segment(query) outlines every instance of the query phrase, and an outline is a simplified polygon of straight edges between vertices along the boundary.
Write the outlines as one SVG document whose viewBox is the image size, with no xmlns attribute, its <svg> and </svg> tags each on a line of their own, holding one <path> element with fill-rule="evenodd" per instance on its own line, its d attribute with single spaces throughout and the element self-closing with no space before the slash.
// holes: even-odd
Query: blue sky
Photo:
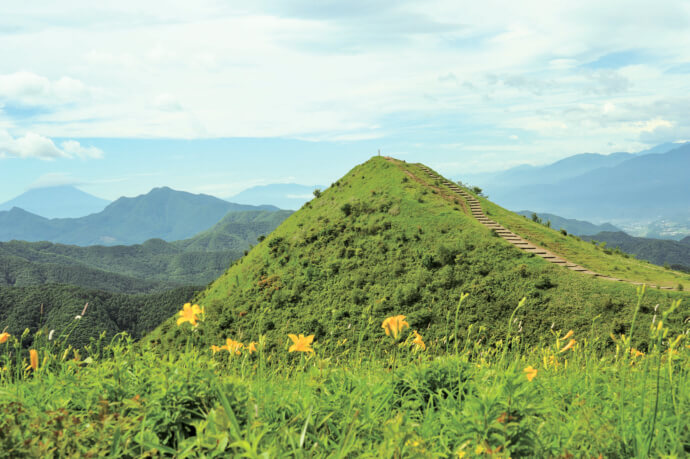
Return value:
<svg viewBox="0 0 690 459">
<path fill-rule="evenodd" d="M 28 3 L 4 2 L 0 8 L 0 203 L 36 186 L 71 184 L 108 199 L 139 194 L 159 185 L 227 197 L 253 185 L 281 182 L 328 184 L 381 149 L 383 153 L 411 161 L 421 161 L 452 177 L 506 168 L 522 163 L 543 164 L 580 152 L 638 151 L 663 142 L 690 139 L 690 4 L 684 0 L 581 2 L 526 1 L 522 2 L 392 1 L 273 1 L 165 0 L 104 2 L 36 0 Z"/>
</svg>

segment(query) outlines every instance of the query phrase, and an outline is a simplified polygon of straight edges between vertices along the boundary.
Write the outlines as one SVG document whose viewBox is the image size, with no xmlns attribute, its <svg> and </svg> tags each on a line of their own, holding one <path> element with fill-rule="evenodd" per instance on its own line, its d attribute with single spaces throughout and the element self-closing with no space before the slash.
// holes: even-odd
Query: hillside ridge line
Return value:
<svg viewBox="0 0 690 459">
<path fill-rule="evenodd" d="M 553 253 L 510 231 L 499 223 L 488 218 L 484 212 L 478 199 L 457 184 L 450 181 L 433 171 L 423 164 L 417 163 L 416 165 L 433 180 L 438 180 L 456 194 L 461 196 L 469 206 L 471 215 L 480 223 L 497 234 L 501 238 L 519 250 L 539 256 L 547 262 L 561 266 L 572 271 L 591 276 L 604 280 L 616 282 L 622 282 L 634 285 L 641 285 L 645 283 L 616 278 L 598 273 L 568 260 Z M 654 285 L 647 285 L 651 288 L 657 288 L 665 290 L 673 290 L 673 287 Z M 385 159 L 394 164 L 399 160 L 386 156 Z"/>
</svg>

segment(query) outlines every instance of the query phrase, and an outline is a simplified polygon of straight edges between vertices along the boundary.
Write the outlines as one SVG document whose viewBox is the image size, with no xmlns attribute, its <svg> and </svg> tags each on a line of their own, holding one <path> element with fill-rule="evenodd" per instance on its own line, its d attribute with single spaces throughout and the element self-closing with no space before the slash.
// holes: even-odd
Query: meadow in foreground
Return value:
<svg viewBox="0 0 690 459">
<path fill-rule="evenodd" d="M 640 351 L 627 336 L 613 336 L 613 348 L 603 349 L 605 341 L 554 328 L 553 336 L 538 346 L 522 346 L 520 324 L 511 319 L 508 335 L 502 341 L 486 342 L 481 326 L 460 338 L 452 333 L 441 341 L 425 342 L 422 331 L 410 329 L 403 315 L 372 320 L 370 328 L 359 331 L 358 343 L 342 341 L 320 343 L 301 333 L 285 337 L 284 347 L 269 353 L 263 336 L 244 344 L 231 338 L 210 348 L 199 344 L 198 333 L 203 326 L 203 308 L 185 304 L 176 323 L 188 336 L 184 348 L 162 355 L 121 335 L 106 345 L 98 340 L 80 351 L 63 345 L 60 339 L 40 331 L 29 349 L 22 349 L 23 338 L 0 334 L 1 385 L 0 390 L 0 455 L 7 457 L 37 456 L 209 457 L 681 457 L 690 453 L 690 386 L 690 351 L 686 334 L 670 336 L 665 321 L 679 301 L 660 309 L 651 324 L 631 323 L 631 327 L 649 328 L 651 347 Z M 361 347 L 363 334 L 372 335 L 376 346 Z"/>
</svg>

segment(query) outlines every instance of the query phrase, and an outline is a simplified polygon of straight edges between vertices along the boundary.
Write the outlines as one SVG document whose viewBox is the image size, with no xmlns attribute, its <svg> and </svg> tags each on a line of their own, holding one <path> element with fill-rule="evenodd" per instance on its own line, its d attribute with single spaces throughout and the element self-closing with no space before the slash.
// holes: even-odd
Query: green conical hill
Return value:
<svg viewBox="0 0 690 459">
<path fill-rule="evenodd" d="M 346 340 L 344 347 L 377 342 L 384 337 L 380 322 L 389 315 L 405 314 L 412 328 L 420 331 L 428 343 L 443 348 L 447 336 L 466 336 L 471 326 L 473 339 L 505 336 L 510 316 L 523 296 L 527 301 L 516 314 L 512 332 L 521 334 L 528 343 L 551 338 L 550 330 L 575 330 L 579 338 L 592 333 L 603 338 L 628 331 L 636 301 L 636 286 L 621 282 L 612 282 L 575 272 L 523 251 L 506 242 L 472 216 L 468 202 L 437 179 L 432 178 L 419 166 L 377 156 L 358 166 L 294 214 L 207 288 L 196 300 L 207 309 L 206 321 L 199 331 L 207 343 L 219 343 L 226 337 L 249 342 L 264 334 L 269 347 L 284 347 L 289 333 L 315 334 L 316 346 L 331 347 Z M 645 281 L 645 275 L 659 284 L 674 282 L 676 274 L 621 255 L 607 253 L 589 243 L 567 236 L 480 199 L 486 214 L 517 232 L 523 232 L 553 251 L 561 250 L 587 268 L 616 275 L 617 264 L 634 280 Z M 657 303 L 662 310 L 675 298 L 688 293 L 649 289 L 643 302 L 636 328 L 645 336 Z M 177 327 L 171 318 L 150 338 L 170 343 L 185 339 L 186 327 Z M 470 294 L 458 310 L 457 305 L 463 291 Z M 689 284 L 687 275 L 676 282 Z"/>
</svg>

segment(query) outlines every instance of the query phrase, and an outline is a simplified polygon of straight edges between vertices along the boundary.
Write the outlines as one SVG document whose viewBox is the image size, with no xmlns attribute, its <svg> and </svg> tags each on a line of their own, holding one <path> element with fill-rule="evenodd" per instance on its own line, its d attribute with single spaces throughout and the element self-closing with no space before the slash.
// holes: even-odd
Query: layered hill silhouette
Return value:
<svg viewBox="0 0 690 459">
<path fill-rule="evenodd" d="M 673 269 L 690 272 L 690 236 L 680 241 L 665 240 L 650 238 L 633 237 L 623 232 L 602 232 L 592 235 L 583 237 L 583 239 L 600 243 L 604 242 L 609 249 L 613 249 L 618 248 L 623 251 L 634 255 L 640 259 L 647 260 L 657 265 L 668 266 Z"/>
<path fill-rule="evenodd" d="M 654 150 L 637 154 L 620 153 L 609 155 L 577 155 L 547 166 L 537 168 L 529 166 L 507 171 L 492 177 L 485 177 L 480 184 L 493 200 L 505 207 L 517 209 L 532 209 L 538 212 L 552 212 L 584 219 L 675 218 L 688 215 L 687 203 L 690 198 L 687 172 L 690 168 L 690 143 L 664 145 Z"/>
<path fill-rule="evenodd" d="M 11 334 L 19 336 L 27 328 L 34 331 L 41 327 L 45 329 L 56 329 L 59 334 L 71 325 L 87 301 L 90 307 L 70 339 L 70 344 L 82 346 L 105 331 L 108 338 L 123 331 L 136 338 L 143 336 L 167 318 L 206 284 L 219 276 L 263 235 L 269 233 L 292 213 L 288 211 L 246 211 L 230 212 L 216 225 L 190 239 L 168 242 L 158 239 L 151 239 L 142 244 L 130 246 L 94 246 L 84 247 L 43 242 L 16 241 L 0 243 L 0 322 Z"/>
<path fill-rule="evenodd" d="M 690 289 L 690 277 L 616 254 L 611 256 L 589 243 L 528 220 L 448 182 L 419 165 L 376 156 L 350 172 L 302 207 L 195 299 L 208 310 L 205 325 L 200 332 L 210 344 L 226 338 L 253 340 L 265 334 L 269 346 L 281 347 L 289 333 L 315 334 L 317 342 L 326 345 L 365 346 L 377 339 L 380 323 L 386 316 L 405 314 L 411 326 L 430 340 L 441 344 L 451 338 L 450 329 L 457 326 L 461 334 L 478 333 L 487 336 L 501 336 L 507 332 L 509 318 L 522 298 L 527 298 L 511 326 L 529 342 L 548 337 L 551 326 L 583 333 L 593 329 L 597 336 L 626 332 L 636 300 L 636 283 L 654 283 L 669 290 L 682 283 Z M 184 332 L 170 319 L 149 337 L 152 341 L 172 345 L 183 338 Z M 642 321 L 655 305 L 686 293 L 653 289 L 643 301 Z M 541 247 L 568 261 L 560 265 L 548 261 Z M 522 238 L 536 244 L 531 252 L 518 247 Z M 499 226 L 512 235 L 505 239 L 492 227 Z M 462 292 L 470 296 L 458 307 Z"/>
<path fill-rule="evenodd" d="M 597 225 L 586 221 L 566 218 L 554 214 L 546 213 L 537 213 L 530 211 L 521 211 L 516 213 L 522 215 L 528 218 L 533 218 L 535 214 L 537 218 L 544 224 L 548 224 L 555 229 L 563 229 L 570 233 L 577 235 L 593 235 L 604 231 L 613 232 L 621 231 L 620 229 L 608 223 Z"/>
<path fill-rule="evenodd" d="M 81 217 L 102 211 L 110 202 L 87 193 L 73 186 L 64 185 L 31 189 L 8 201 L 0 204 L 0 211 L 6 211 L 16 207 L 45 218 L 76 218 Z"/>
<path fill-rule="evenodd" d="M 44 241 L 85 246 L 92 245 L 125 245 L 142 243 L 148 239 L 157 238 L 169 241 L 186 239 L 213 226 L 229 212 L 234 211 L 262 210 L 273 211 L 280 210 L 273 206 L 253 206 L 231 203 L 208 195 L 187 193 L 164 187 L 153 189 L 147 194 L 131 198 L 120 198 L 109 205 L 101 212 L 79 218 L 68 218 L 48 219 L 15 207 L 8 211 L 0 212 L 0 241 L 18 240 L 33 241 Z"/>
<path fill-rule="evenodd" d="M 258 237 L 269 233 L 290 215 L 289 211 L 243 211 L 228 213 L 223 219 L 211 228 L 189 239 L 171 242 L 160 239 L 152 239 L 138 245 L 124 246 L 90 246 L 86 247 L 45 242 L 28 242 L 22 241 L 0 242 L 0 285 L 20 287 L 51 283 L 68 284 L 116 293 L 142 293 L 157 292 L 184 285 L 205 285 L 216 278 L 257 241 Z"/>
</svg>

